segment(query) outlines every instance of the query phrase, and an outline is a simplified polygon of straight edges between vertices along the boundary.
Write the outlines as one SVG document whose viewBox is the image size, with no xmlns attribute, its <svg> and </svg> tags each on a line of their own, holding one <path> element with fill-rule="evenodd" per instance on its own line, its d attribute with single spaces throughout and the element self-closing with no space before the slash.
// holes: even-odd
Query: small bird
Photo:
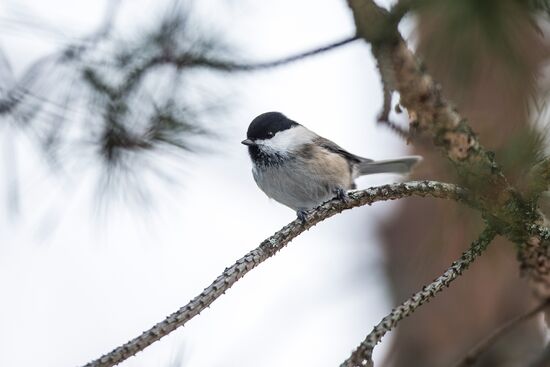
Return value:
<svg viewBox="0 0 550 367">
<path fill-rule="evenodd" d="M 296 211 L 298 218 L 304 223 L 306 219 L 308 211 L 335 197 L 346 201 L 348 190 L 357 188 L 353 180 L 360 176 L 379 173 L 408 173 L 415 164 L 421 160 L 421 156 L 411 156 L 388 160 L 375 161 L 352 154 L 331 141 L 322 137 L 279 112 L 266 112 L 253 119 L 249 126 L 246 139 L 241 142 L 247 146 L 253 165 L 252 172 L 256 183 L 267 196 Z"/>
</svg>

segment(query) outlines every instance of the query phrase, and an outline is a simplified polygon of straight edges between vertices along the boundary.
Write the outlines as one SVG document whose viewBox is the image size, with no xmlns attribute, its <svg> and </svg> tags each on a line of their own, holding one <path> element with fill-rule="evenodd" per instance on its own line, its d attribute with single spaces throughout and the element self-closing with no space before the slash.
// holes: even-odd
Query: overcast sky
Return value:
<svg viewBox="0 0 550 367">
<path fill-rule="evenodd" d="M 228 115 L 216 123 L 222 138 L 213 144 L 209 153 L 187 157 L 178 185 L 152 185 L 156 205 L 148 211 L 120 205 L 109 207 L 109 212 L 98 217 L 94 201 L 97 173 L 91 168 L 52 173 L 24 134 L 0 125 L 0 140 L 12 155 L 0 162 L 0 178 L 17 171 L 21 213 L 15 218 L 5 209 L 9 201 L 8 179 L 0 180 L 0 298 L 0 366 L 74 366 L 84 364 L 141 333 L 183 305 L 206 287 L 221 271 L 295 217 L 294 212 L 270 200 L 255 186 L 250 171 L 251 166 L 245 148 L 240 144 L 250 120 L 260 113 L 275 109 L 359 155 L 377 159 L 394 157 L 407 153 L 404 142 L 374 123 L 382 101 L 379 81 L 368 46 L 361 42 L 279 69 L 232 78 L 224 91 L 230 99 Z M 183 366 L 203 367 L 226 366 L 335 366 L 342 362 L 372 327 L 391 307 L 384 289 L 383 262 L 374 228 L 391 214 L 394 204 L 388 203 L 348 211 L 321 224 L 302 235 L 272 259 L 259 266 L 190 323 L 120 366 L 164 367 L 176 359 Z M 207 0 L 196 6 L 197 14 L 239 46 L 248 57 L 265 61 L 331 42 L 353 33 L 353 20 L 344 0 L 263 1 L 237 0 Z M 0 6 L 0 47 L 4 50 L 17 77 L 30 63 L 96 28 L 103 17 L 104 1 L 32 0 L 4 0 Z M 163 2 L 155 1 L 124 1 L 117 20 L 117 31 L 130 35 L 153 21 Z M 359 187 L 396 181 L 396 176 L 384 175 L 360 179 Z M 64 35 L 37 30 L 29 18 L 63 31 Z"/>
</svg>

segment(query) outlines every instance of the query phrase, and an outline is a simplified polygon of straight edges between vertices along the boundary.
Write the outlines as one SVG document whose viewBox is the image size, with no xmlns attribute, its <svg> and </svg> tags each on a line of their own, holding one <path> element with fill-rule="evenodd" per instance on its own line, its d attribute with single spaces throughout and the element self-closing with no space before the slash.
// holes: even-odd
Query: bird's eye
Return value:
<svg viewBox="0 0 550 367">
<path fill-rule="evenodd" d="M 268 136 L 273 136 L 274 134 L 274 133 L 270 131 L 269 133 L 268 131 Z"/>
</svg>

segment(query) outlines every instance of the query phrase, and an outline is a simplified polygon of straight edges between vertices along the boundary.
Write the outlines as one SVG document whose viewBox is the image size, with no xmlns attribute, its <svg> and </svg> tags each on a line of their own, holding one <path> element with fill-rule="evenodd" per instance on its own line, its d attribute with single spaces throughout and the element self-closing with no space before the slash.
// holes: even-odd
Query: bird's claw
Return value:
<svg viewBox="0 0 550 367">
<path fill-rule="evenodd" d="M 308 212 L 305 210 L 299 210 L 296 212 L 297 216 L 297 217 L 301 222 L 303 224 L 305 223 L 307 218 Z"/>
<path fill-rule="evenodd" d="M 344 189 L 340 188 L 338 188 L 335 190 L 336 198 L 344 202 L 348 201 L 349 198 L 347 193 Z"/>
</svg>

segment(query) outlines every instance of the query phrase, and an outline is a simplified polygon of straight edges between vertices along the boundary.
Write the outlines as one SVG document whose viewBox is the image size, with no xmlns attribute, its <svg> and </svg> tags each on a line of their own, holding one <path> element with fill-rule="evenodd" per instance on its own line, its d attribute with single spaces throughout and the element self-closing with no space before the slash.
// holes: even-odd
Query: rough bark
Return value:
<svg viewBox="0 0 550 367">
<path fill-rule="evenodd" d="M 375 326 L 373 330 L 345 362 L 340 367 L 359 367 L 367 365 L 372 365 L 372 355 L 374 348 L 381 340 L 385 334 L 393 329 L 402 320 L 417 310 L 419 307 L 428 302 L 438 293 L 447 287 L 463 273 L 485 250 L 496 234 L 492 229 L 486 228 L 476 241 L 474 241 L 471 247 L 440 276 L 431 283 L 423 287 L 411 297 L 394 309 Z"/>
<path fill-rule="evenodd" d="M 531 236 L 526 223 L 542 224 L 544 220 L 532 199 L 520 191 L 528 162 L 519 160 L 516 152 L 507 163 L 505 153 L 519 136 L 525 135 L 527 100 L 532 92 L 533 75 L 514 77 L 509 69 L 483 52 L 469 83 L 461 84 L 462 90 L 449 78 L 464 76 L 456 72 L 466 59 L 465 54 L 452 51 L 458 42 L 445 37 L 443 8 L 453 5 L 444 0 L 438 13 L 422 14 L 419 22 L 420 52 L 425 62 L 421 64 L 397 32 L 376 33 L 379 25 L 373 26 L 368 20 L 376 14 L 378 24 L 384 24 L 384 12 L 371 10 L 377 7 L 372 0 L 347 0 L 354 14 L 358 33 L 372 45 L 373 54 L 376 58 L 381 47 L 392 56 L 377 60 L 394 72 L 392 88 L 400 93 L 400 104 L 406 108 L 412 118 L 411 127 L 417 136 L 428 137 L 438 149 L 413 142 L 415 153 L 425 156 L 424 163 L 416 173 L 420 176 L 458 180 L 474 192 L 485 220 L 492 222 L 515 244 L 515 249 L 505 240 L 499 240 L 471 271 L 460 278 L 454 287 L 424 307 L 412 318 L 403 321 L 396 333 L 393 347 L 384 365 L 399 367 L 412 365 L 432 366 L 451 365 L 484 335 L 514 315 L 525 312 L 533 303 L 528 284 L 518 276 L 518 265 L 514 258 L 515 251 L 529 280 L 540 287 L 540 295 L 547 297 L 548 251 L 540 233 Z M 394 299 L 399 301 L 409 295 L 463 249 L 463 242 L 481 227 L 480 218 L 459 208 L 427 200 L 410 200 L 383 232 L 386 242 L 383 247 L 388 256 L 387 270 Z M 505 359 L 509 366 L 525 365 L 525 358 L 516 358 L 536 353 L 541 347 L 543 337 L 533 321 L 519 328 L 480 361 L 480 366 L 503 365 Z M 522 16 L 516 13 L 512 20 L 514 36 L 519 38 L 521 52 L 528 51 L 527 70 L 531 72 L 540 66 L 544 48 Z M 479 136 L 494 150 L 501 154 L 497 163 L 494 154 L 481 144 Z M 385 27 L 392 27 L 393 19 L 386 19 Z M 433 39 L 438 37 L 444 41 L 434 46 Z M 468 39 L 463 45 L 471 46 L 474 39 Z M 411 249 L 411 237 L 418 246 Z M 464 25 L 459 33 L 466 38 Z M 443 250 L 440 246 L 441 242 L 449 243 Z M 443 95 L 443 91 L 452 100 L 453 105 Z M 402 231 L 393 230 L 398 225 Z M 472 126 L 481 134 L 474 133 Z"/>
<path fill-rule="evenodd" d="M 242 277 L 261 263 L 274 255 L 283 248 L 293 239 L 316 224 L 345 210 L 360 206 L 369 205 L 375 202 L 398 199 L 411 196 L 445 198 L 468 203 L 467 191 L 457 186 L 433 181 L 419 181 L 380 186 L 348 193 L 348 200 L 343 201 L 336 199 L 326 202 L 309 214 L 304 224 L 299 219 L 292 222 L 261 243 L 257 248 L 251 251 L 228 268 L 211 284 L 204 291 L 178 310 L 139 336 L 99 358 L 85 365 L 85 367 L 110 367 L 122 362 L 183 325 L 208 307 Z"/>
</svg>

